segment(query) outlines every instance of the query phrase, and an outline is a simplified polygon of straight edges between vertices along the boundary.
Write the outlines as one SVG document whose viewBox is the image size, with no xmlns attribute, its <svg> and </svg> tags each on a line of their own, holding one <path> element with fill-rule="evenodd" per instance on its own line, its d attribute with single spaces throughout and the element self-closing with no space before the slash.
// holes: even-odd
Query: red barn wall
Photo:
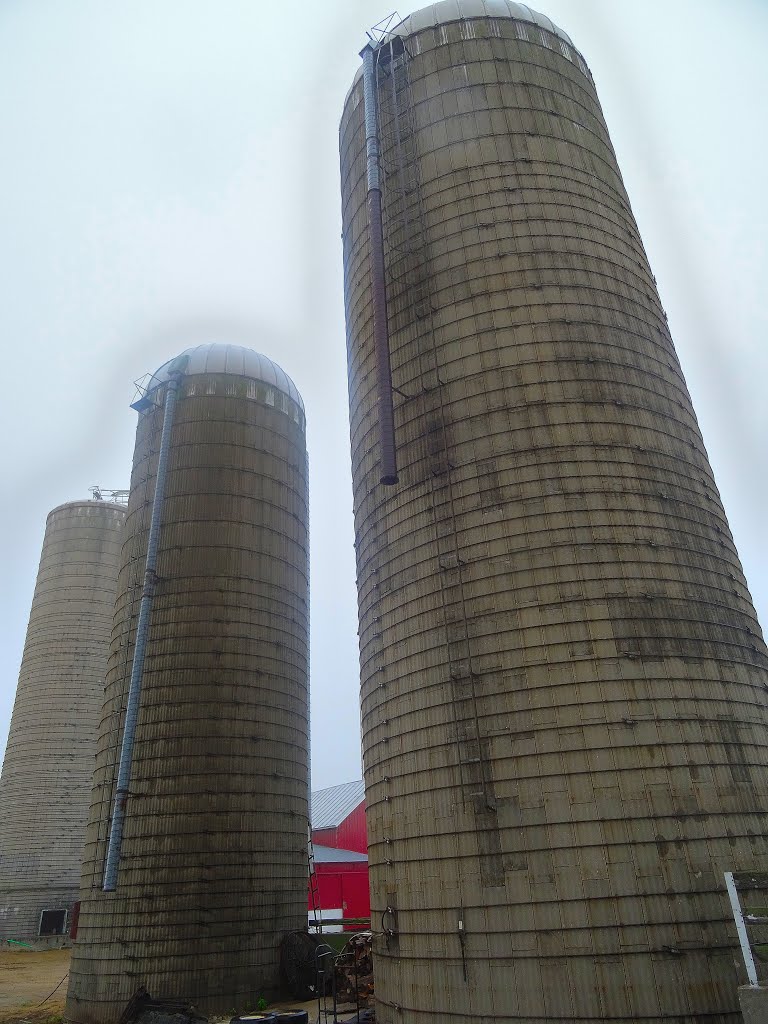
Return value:
<svg viewBox="0 0 768 1024">
<path fill-rule="evenodd" d="M 338 849 L 342 848 L 336 839 L 338 829 L 334 827 L 333 828 L 315 829 L 312 830 L 312 840 L 314 845 L 319 846 L 323 846 Z"/>
<path fill-rule="evenodd" d="M 365 803 L 361 802 L 339 826 L 335 827 L 312 830 L 312 838 L 315 845 L 348 850 L 368 854 L 365 812 Z"/>
<path fill-rule="evenodd" d="M 365 813 L 365 803 L 361 802 L 358 806 L 336 829 L 337 837 L 337 848 L 349 850 L 367 854 L 368 850 Z"/>
<path fill-rule="evenodd" d="M 342 909 L 344 918 L 366 918 L 370 916 L 370 902 L 368 872 L 368 864 L 364 862 L 342 863 L 317 863 L 315 869 L 320 906 L 323 911 L 331 909 Z M 308 901 L 308 910 L 313 910 L 311 894 Z"/>
</svg>

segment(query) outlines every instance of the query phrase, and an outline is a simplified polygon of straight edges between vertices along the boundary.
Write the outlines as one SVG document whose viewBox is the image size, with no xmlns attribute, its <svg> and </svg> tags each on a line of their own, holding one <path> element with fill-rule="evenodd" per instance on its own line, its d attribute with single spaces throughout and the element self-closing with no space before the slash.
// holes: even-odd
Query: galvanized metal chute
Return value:
<svg viewBox="0 0 768 1024">
<path fill-rule="evenodd" d="M 266 357 L 242 346 L 212 343 L 188 348 L 174 415 L 157 555 L 158 580 L 152 608 L 130 773 L 116 892 L 103 890 L 104 865 L 122 737 L 122 717 L 129 692 L 165 412 L 163 394 L 180 361 L 167 362 L 152 375 L 147 410 L 139 416 L 133 460 L 131 510 L 125 530 L 95 768 L 78 940 L 70 970 L 66 1017 L 89 1024 L 112 1024 L 140 984 L 160 1000 L 182 993 L 207 1015 L 250 1004 L 254 991 L 270 998 L 278 992 L 280 938 L 307 925 L 308 721 L 308 506 L 305 414 L 299 390 L 281 368 Z"/>
<path fill-rule="evenodd" d="M 148 639 L 152 605 L 155 592 L 157 559 L 171 438 L 177 396 L 185 364 L 181 363 L 170 370 L 165 390 L 165 405 L 156 479 L 152 508 L 142 594 L 137 625 L 136 638 L 126 710 L 113 811 L 110 827 L 102 890 L 109 892 L 116 890 L 122 840 L 131 773 L 133 749 L 139 710 L 144 664 Z"/>
<path fill-rule="evenodd" d="M 393 391 L 389 342 L 382 215 L 382 197 L 376 91 L 376 71 L 375 60 L 376 44 L 371 42 L 362 49 L 366 148 L 367 203 L 368 208 L 370 264 L 374 343 L 376 362 L 380 451 L 380 483 L 394 486 L 398 481 L 394 425 Z"/>
</svg>

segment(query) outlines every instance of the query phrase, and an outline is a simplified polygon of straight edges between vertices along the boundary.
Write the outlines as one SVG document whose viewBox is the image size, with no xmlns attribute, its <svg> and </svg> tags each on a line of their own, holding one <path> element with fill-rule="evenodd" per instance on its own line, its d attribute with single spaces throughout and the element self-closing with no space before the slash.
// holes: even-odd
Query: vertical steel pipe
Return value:
<svg viewBox="0 0 768 1024">
<path fill-rule="evenodd" d="M 376 360 L 380 449 L 380 483 L 390 486 L 398 482 L 394 429 L 394 420 L 385 275 L 381 185 L 379 159 L 380 148 L 378 134 L 374 49 L 368 44 L 362 52 L 363 64 L 363 80 L 366 144 L 367 201 L 369 221 L 369 236 L 371 287 L 373 310 L 373 329 Z"/>
<path fill-rule="evenodd" d="M 181 374 L 175 373 L 166 385 L 165 405 L 155 489 L 153 499 L 145 569 L 124 725 L 116 790 L 104 872 L 103 890 L 109 892 L 116 890 L 126 805 L 129 791 L 133 748 L 139 709 L 143 670 L 148 637 L 152 604 L 155 592 L 157 556 L 174 413 Z"/>
</svg>

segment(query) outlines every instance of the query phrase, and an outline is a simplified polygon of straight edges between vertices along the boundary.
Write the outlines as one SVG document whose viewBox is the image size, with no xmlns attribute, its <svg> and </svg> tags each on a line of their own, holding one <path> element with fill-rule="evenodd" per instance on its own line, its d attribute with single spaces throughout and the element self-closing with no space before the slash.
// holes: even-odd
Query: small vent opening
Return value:
<svg viewBox="0 0 768 1024">
<path fill-rule="evenodd" d="M 41 913 L 39 929 L 39 936 L 64 935 L 66 930 L 67 914 L 66 908 L 61 910 L 43 910 Z"/>
</svg>

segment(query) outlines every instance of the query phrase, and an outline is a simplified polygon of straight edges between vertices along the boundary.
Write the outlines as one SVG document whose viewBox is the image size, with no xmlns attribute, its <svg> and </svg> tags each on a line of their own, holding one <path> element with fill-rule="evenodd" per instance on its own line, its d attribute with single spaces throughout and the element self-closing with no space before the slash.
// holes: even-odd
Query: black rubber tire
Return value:
<svg viewBox="0 0 768 1024">
<path fill-rule="evenodd" d="M 274 1012 L 248 1014 L 231 1018 L 230 1024 L 275 1024 L 277 1018 Z"/>
</svg>

